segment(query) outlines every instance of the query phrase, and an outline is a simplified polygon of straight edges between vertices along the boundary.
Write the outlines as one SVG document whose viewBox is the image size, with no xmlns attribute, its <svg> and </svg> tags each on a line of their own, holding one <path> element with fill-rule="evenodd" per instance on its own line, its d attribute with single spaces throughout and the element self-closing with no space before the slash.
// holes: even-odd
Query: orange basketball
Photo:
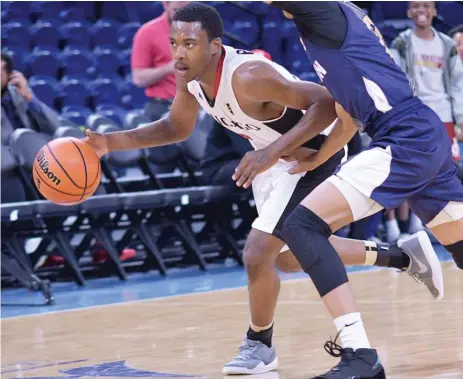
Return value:
<svg viewBox="0 0 463 379">
<path fill-rule="evenodd" d="M 88 144 L 77 138 L 66 137 L 53 140 L 45 145 L 39 152 L 34 160 L 33 175 L 34 183 L 39 191 L 45 198 L 54 203 L 62 205 L 72 205 L 80 203 L 92 195 L 99 186 L 101 175 L 100 161 L 96 153 Z"/>
</svg>

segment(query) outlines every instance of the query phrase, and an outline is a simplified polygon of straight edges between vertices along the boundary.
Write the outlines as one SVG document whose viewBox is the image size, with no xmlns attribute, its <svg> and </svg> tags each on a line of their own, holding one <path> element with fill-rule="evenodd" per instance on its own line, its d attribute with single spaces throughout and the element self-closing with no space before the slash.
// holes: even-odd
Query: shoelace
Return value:
<svg viewBox="0 0 463 379">
<path fill-rule="evenodd" d="M 249 344 L 241 344 L 239 348 L 239 354 L 236 358 L 236 360 L 247 360 L 248 358 L 252 358 L 253 355 L 259 346 L 258 344 L 253 345 Z"/>
<path fill-rule="evenodd" d="M 342 328 L 337 334 L 333 340 L 331 339 L 325 343 L 324 348 L 327 353 L 332 356 L 336 358 L 341 357 L 341 361 L 337 365 L 333 367 L 330 371 L 339 371 L 344 366 L 349 366 L 349 361 L 356 358 L 355 354 L 349 354 L 338 344 L 336 342 L 339 336 L 342 331 Z M 367 364 L 369 363 L 360 357 L 356 357 Z"/>
<path fill-rule="evenodd" d="M 343 356 L 344 350 L 340 345 L 339 346 L 336 342 L 342 330 L 342 328 L 337 334 L 334 339 L 334 341 L 330 336 L 330 340 L 325 343 L 324 348 L 327 353 L 335 358 Z"/>
</svg>

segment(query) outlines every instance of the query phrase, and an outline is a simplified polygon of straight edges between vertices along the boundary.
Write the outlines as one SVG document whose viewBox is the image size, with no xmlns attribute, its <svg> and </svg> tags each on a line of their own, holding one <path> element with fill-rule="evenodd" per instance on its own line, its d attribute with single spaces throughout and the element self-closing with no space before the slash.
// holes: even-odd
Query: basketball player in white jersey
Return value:
<svg viewBox="0 0 463 379">
<path fill-rule="evenodd" d="M 333 151 L 326 155 L 325 163 L 313 171 L 296 175 L 289 173 L 296 163 L 292 161 L 307 155 L 319 148 L 326 138 L 322 133 L 336 118 L 335 103 L 326 89 L 313 83 L 300 81 L 284 68 L 260 55 L 221 45 L 223 30 L 222 21 L 215 9 L 203 3 L 193 2 L 178 10 L 173 18 L 170 39 L 176 72 L 177 90 L 169 115 L 165 118 L 134 130 L 109 133 L 102 135 L 87 130 L 87 140 L 100 156 L 110 151 L 136 149 L 165 145 L 183 141 L 191 134 L 201 107 L 223 126 L 248 139 L 256 150 L 246 154 L 241 163 L 240 175 L 234 178 L 239 186 L 252 187 L 259 215 L 253 224 L 243 254 L 249 285 L 251 324 L 237 357 L 224 366 L 224 374 L 254 374 L 267 372 L 277 367 L 278 361 L 272 342 L 273 320 L 280 284 L 279 278 L 274 267 L 280 253 L 284 251 L 282 263 L 286 270 L 300 268 L 282 239 L 281 230 L 284 219 L 308 193 L 332 174 L 341 161 L 345 151 Z M 434 297 L 440 297 L 442 292 L 442 272 L 439 264 L 435 265 L 417 251 L 409 251 L 410 241 L 402 241 L 400 247 L 384 248 L 373 243 L 332 237 L 331 242 L 345 264 L 386 266 L 404 270 L 427 285 Z M 434 278 L 422 278 L 414 263 L 418 259 L 434 273 Z M 310 140 L 305 137 L 308 129 L 318 129 L 321 134 Z M 416 247 L 418 241 L 411 241 Z"/>
</svg>

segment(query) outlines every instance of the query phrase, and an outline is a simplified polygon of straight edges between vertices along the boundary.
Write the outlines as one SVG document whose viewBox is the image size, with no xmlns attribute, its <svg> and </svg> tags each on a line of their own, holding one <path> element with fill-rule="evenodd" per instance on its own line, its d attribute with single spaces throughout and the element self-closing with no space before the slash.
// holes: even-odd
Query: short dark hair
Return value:
<svg viewBox="0 0 463 379">
<path fill-rule="evenodd" d="M 174 15 L 172 21 L 193 22 L 200 22 L 202 29 L 206 31 L 209 41 L 218 38 L 222 38 L 223 34 L 223 22 L 221 17 L 215 8 L 200 2 L 192 2 L 182 7 L 177 10 Z"/>
<path fill-rule="evenodd" d="M 451 29 L 448 33 L 449 36 L 453 38 L 457 33 L 463 33 L 463 25 L 459 25 Z"/>
<path fill-rule="evenodd" d="M 5 62 L 5 69 L 8 75 L 9 75 L 13 72 L 14 66 L 14 62 L 11 56 L 7 53 L 3 51 L 1 53 L 1 60 Z"/>
<path fill-rule="evenodd" d="M 416 1 L 409 1 L 408 4 L 408 8 L 410 8 L 411 4 Z M 431 1 L 433 4 L 434 8 L 436 8 L 436 1 Z"/>
</svg>

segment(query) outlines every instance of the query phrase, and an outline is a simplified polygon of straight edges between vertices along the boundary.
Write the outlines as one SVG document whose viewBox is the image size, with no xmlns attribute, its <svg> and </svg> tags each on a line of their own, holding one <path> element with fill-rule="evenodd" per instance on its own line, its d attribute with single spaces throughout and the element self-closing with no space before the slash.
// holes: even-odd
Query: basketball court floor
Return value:
<svg viewBox="0 0 463 379">
<path fill-rule="evenodd" d="M 2 292 L 2 346 L 1 377 L 30 379 L 127 378 L 179 378 L 194 377 L 222 379 L 221 366 L 235 354 L 249 322 L 245 273 L 242 268 L 219 268 L 208 273 L 174 274 L 166 279 L 148 278 L 144 275 L 120 284 L 115 278 L 90 281 L 86 289 L 71 288 L 71 284 L 55 285 L 57 306 L 52 307 L 38 306 L 39 298 L 22 290 L 7 290 Z M 398 274 L 392 270 L 351 270 L 350 276 L 371 342 L 377 348 L 390 379 L 423 379 L 428 378 L 463 379 L 463 275 L 452 262 L 444 262 L 446 296 L 441 302 L 435 302 L 423 287 L 404 274 Z M 278 372 L 252 376 L 261 379 L 305 379 L 331 368 L 338 361 L 324 352 L 323 343 L 335 334 L 335 330 L 310 280 L 298 274 L 284 276 L 276 317 L 274 342 L 279 355 L 280 365 Z M 30 301 L 30 306 L 18 305 Z"/>
</svg>

